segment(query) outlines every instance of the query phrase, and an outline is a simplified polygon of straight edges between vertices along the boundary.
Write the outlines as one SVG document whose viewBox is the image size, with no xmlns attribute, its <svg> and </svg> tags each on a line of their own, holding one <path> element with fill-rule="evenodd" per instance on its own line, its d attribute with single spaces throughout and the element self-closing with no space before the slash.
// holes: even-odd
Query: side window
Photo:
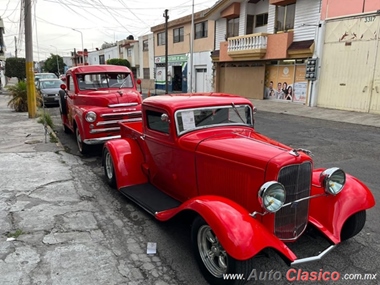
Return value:
<svg viewBox="0 0 380 285">
<path fill-rule="evenodd" d="M 146 112 L 147 121 L 147 125 L 149 129 L 160 132 L 162 133 L 169 134 L 169 121 L 167 120 L 167 116 L 165 113 L 148 110 Z"/>
<path fill-rule="evenodd" d="M 71 76 L 67 76 L 67 80 L 66 78 L 67 82 L 68 90 L 73 91 L 74 93 L 75 89 L 75 88 L 73 80 Z"/>
</svg>

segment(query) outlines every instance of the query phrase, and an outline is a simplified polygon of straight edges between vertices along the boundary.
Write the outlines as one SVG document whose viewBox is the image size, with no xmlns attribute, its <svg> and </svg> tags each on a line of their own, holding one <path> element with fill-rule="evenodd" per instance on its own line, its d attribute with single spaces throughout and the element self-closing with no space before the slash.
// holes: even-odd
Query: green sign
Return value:
<svg viewBox="0 0 380 285">
<path fill-rule="evenodd" d="M 187 55 L 168 55 L 168 62 L 187 62 L 188 59 Z M 165 56 L 157 56 L 159 57 L 155 57 L 155 63 L 165 63 Z"/>
</svg>

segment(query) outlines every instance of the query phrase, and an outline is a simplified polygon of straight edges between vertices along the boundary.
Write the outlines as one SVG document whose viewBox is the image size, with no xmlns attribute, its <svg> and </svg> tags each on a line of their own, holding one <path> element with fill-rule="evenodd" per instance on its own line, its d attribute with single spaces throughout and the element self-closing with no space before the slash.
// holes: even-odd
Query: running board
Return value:
<svg viewBox="0 0 380 285">
<path fill-rule="evenodd" d="M 120 189 L 120 192 L 124 195 L 129 199 L 141 207 L 149 213 L 154 215 L 159 212 L 178 207 L 181 203 L 161 191 L 150 183 L 144 183 L 146 184 L 141 184 L 125 187 Z"/>
</svg>

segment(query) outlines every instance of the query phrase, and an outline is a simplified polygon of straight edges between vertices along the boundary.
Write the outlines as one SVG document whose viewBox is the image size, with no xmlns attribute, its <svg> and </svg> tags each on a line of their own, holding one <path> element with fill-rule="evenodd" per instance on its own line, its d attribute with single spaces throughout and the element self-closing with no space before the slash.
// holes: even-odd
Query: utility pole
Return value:
<svg viewBox="0 0 380 285">
<path fill-rule="evenodd" d="M 168 9 L 166 9 L 165 12 L 164 16 L 165 20 L 165 78 L 166 76 L 165 85 L 165 94 L 168 94 L 168 20 L 169 18 L 168 13 Z"/>
<path fill-rule="evenodd" d="M 16 36 L 14 36 L 15 46 L 15 58 L 17 58 L 17 40 Z"/>
<path fill-rule="evenodd" d="M 25 2 L 25 41 L 26 63 L 26 72 L 27 88 L 27 92 L 28 110 L 29 118 L 36 118 L 36 100 L 35 87 L 34 78 L 33 55 L 32 31 L 31 0 L 24 0 Z"/>
</svg>

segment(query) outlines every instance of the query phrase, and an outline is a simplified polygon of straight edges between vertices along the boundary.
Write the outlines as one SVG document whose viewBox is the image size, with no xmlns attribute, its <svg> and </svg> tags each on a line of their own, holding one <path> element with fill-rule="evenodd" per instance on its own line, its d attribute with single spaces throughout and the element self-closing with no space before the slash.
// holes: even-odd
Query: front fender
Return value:
<svg viewBox="0 0 380 285">
<path fill-rule="evenodd" d="M 346 182 L 342 191 L 335 196 L 331 195 L 323 196 L 310 200 L 309 221 L 328 237 L 335 245 L 341 241 L 340 234 L 345 221 L 351 216 L 357 212 L 371 208 L 375 205 L 375 200 L 373 195 L 367 186 L 362 182 L 356 178 L 346 173 Z M 312 195 L 320 194 L 324 193 L 324 189 L 320 187 L 319 178 L 322 171 L 319 169 L 313 172 L 313 180 Z"/>
<path fill-rule="evenodd" d="M 211 195 L 209 196 L 200 196 L 187 201 L 177 208 L 155 214 L 157 219 L 163 221 L 168 220 L 180 212 L 187 210 L 191 210 L 199 214 L 205 220 L 215 233 L 223 247 L 229 255 L 238 260 L 246 260 L 253 257 L 265 248 L 273 248 L 289 260 L 293 262 L 296 258 L 295 254 L 281 241 L 266 229 L 261 223 L 250 216 L 247 210 L 238 204 L 226 198 Z"/>
<path fill-rule="evenodd" d="M 116 139 L 108 141 L 104 144 L 103 153 L 106 148 L 110 152 L 114 166 L 115 175 L 116 181 L 116 185 L 118 190 L 125 187 L 138 184 L 147 183 L 147 177 L 143 172 L 141 167 L 143 163 L 144 159 L 140 149 L 136 142 L 134 140 L 129 138 L 124 139 Z"/>
</svg>

